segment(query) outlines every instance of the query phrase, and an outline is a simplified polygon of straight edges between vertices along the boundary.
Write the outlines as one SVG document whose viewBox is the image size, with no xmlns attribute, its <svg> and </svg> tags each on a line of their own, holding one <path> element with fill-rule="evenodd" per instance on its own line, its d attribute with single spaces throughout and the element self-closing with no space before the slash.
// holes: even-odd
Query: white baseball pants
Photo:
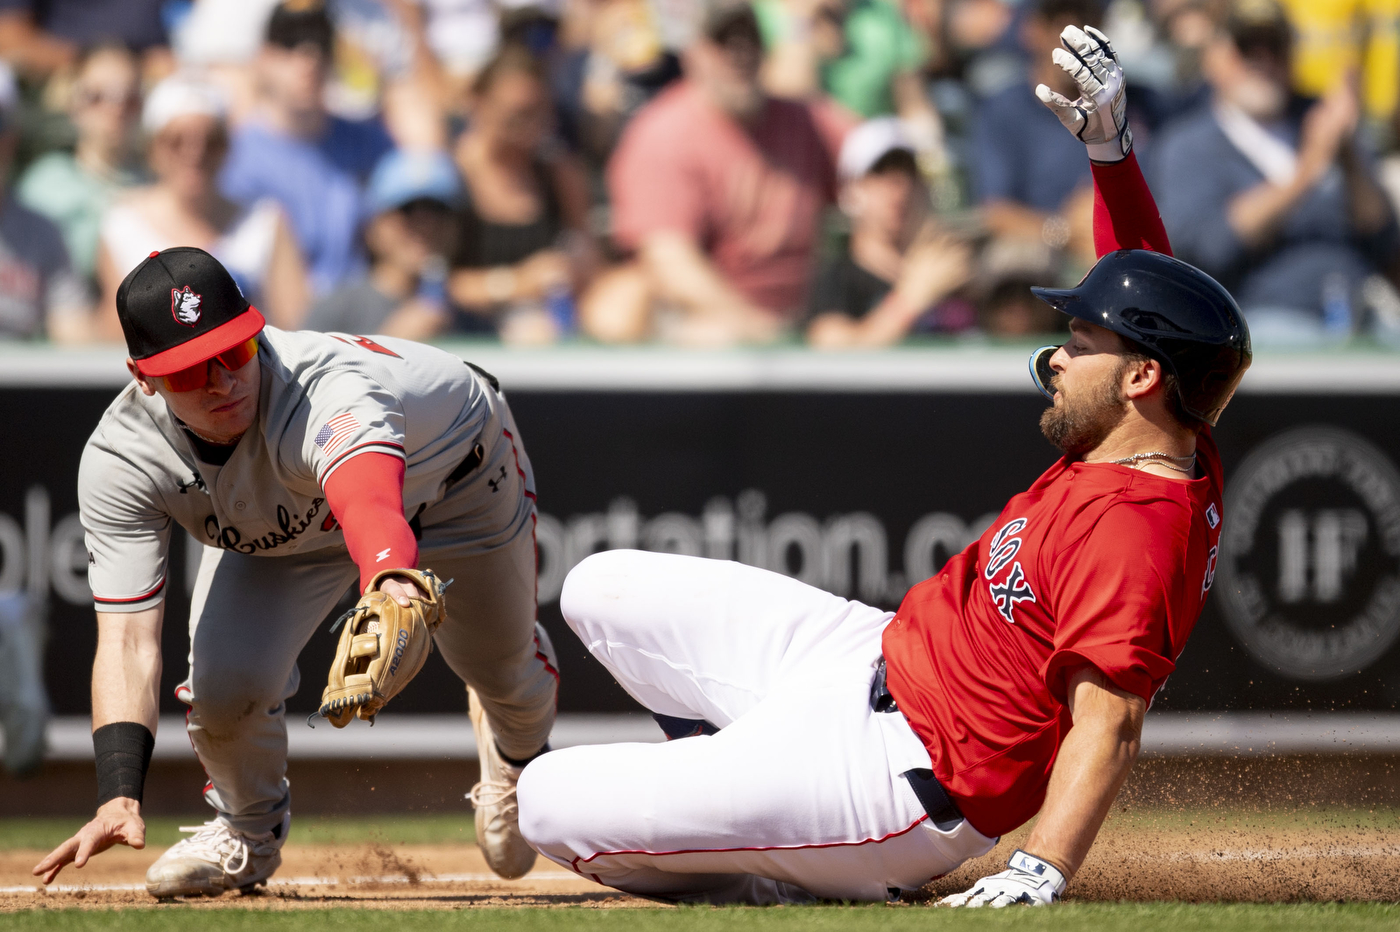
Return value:
<svg viewBox="0 0 1400 932">
<path fill-rule="evenodd" d="M 588 746 L 552 751 L 528 765 L 519 783 L 520 825 L 527 840 L 545 857 L 600 883 L 636 894 L 677 901 L 772 903 L 813 899 L 885 900 L 891 890 L 912 890 L 995 846 L 965 821 L 946 833 L 933 825 L 902 773 L 931 766 L 928 753 L 901 714 L 872 712 L 869 694 L 889 613 L 824 592 L 778 574 L 731 562 L 635 551 L 611 551 L 590 556 L 569 574 L 560 600 L 566 622 L 630 694 L 653 713 L 711 722 L 721 732 L 655 744 Z"/>
</svg>

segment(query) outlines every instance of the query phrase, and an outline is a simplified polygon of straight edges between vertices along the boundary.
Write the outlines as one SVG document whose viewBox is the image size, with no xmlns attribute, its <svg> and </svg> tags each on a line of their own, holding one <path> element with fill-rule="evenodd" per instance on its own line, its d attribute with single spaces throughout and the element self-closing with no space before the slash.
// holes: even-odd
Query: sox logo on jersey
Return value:
<svg viewBox="0 0 1400 932">
<path fill-rule="evenodd" d="M 1036 598 L 1019 561 L 1012 562 L 1022 545 L 1022 539 L 1018 535 L 1027 525 L 1026 518 L 1017 518 L 1008 522 L 997 531 L 990 543 L 984 574 L 992 602 L 1007 623 L 1015 624 L 1013 610 L 1016 603 L 1023 601 L 1035 602 Z M 1010 568 L 999 584 L 996 579 L 1009 564 Z"/>
</svg>

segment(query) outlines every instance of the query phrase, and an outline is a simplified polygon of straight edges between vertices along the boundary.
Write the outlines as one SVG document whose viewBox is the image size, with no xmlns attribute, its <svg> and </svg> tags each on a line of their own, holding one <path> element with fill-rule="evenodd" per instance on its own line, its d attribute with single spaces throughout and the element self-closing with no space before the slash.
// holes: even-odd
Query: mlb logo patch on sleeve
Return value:
<svg viewBox="0 0 1400 932">
<path fill-rule="evenodd" d="M 344 444 L 360 426 L 358 419 L 351 413 L 345 413 L 329 419 L 317 433 L 314 439 L 315 444 L 328 454 Z"/>
</svg>

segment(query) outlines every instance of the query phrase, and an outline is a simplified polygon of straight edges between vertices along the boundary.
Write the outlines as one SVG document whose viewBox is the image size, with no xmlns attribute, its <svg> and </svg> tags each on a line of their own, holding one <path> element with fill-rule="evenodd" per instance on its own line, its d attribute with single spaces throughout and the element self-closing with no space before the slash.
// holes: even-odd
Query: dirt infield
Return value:
<svg viewBox="0 0 1400 932">
<path fill-rule="evenodd" d="M 1272 827 L 1202 819 L 1184 828 L 1154 829 L 1135 819 L 1125 826 L 1107 825 L 1068 892 L 1067 899 L 1083 901 L 1282 902 L 1369 901 L 1394 902 L 1400 900 L 1400 836 L 1392 816 L 1389 831 L 1374 822 L 1363 825 L 1322 824 L 1314 828 Z M 1007 857 L 1025 835 L 1024 830 L 1004 840 L 992 854 L 932 883 L 925 892 L 937 895 L 956 892 L 984 874 L 1003 869 Z"/>
<path fill-rule="evenodd" d="M 228 894 L 219 898 L 191 898 L 177 902 L 200 908 L 287 909 L 334 906 L 388 909 L 457 908 L 487 906 L 596 906 L 656 905 L 603 888 L 577 875 L 547 865 L 514 882 L 493 877 L 475 846 L 386 846 L 378 843 L 350 846 L 299 846 L 291 841 L 284 853 L 284 865 L 266 889 L 257 895 Z M 40 851 L 21 849 L 0 852 L 0 913 L 40 906 L 92 908 L 150 906 L 158 902 L 144 891 L 144 872 L 160 850 L 111 849 L 80 871 L 65 870 L 51 890 L 42 893 L 28 871 L 41 855 Z"/>
<path fill-rule="evenodd" d="M 1394 812 L 1314 815 L 1312 825 L 1281 824 L 1275 819 L 1176 814 L 1119 814 L 1109 822 L 1069 894 L 1079 901 L 1291 902 L 1312 901 L 1400 901 L 1400 836 Z M 455 909 L 486 906 L 588 906 L 614 908 L 655 904 L 616 893 L 546 863 L 518 882 L 493 878 L 475 847 L 456 845 L 299 845 L 293 840 L 286 849 L 284 865 L 264 894 L 187 901 L 196 908 L 284 909 L 338 907 L 389 909 Z M 83 871 L 66 871 L 54 889 L 40 893 L 28 871 L 43 852 L 26 849 L 0 850 L 0 912 L 41 906 L 95 908 L 153 905 L 142 884 L 144 869 L 160 852 L 115 849 L 98 857 Z M 978 877 L 1001 869 L 1008 855 L 1025 835 L 1024 829 L 1003 841 L 992 854 L 928 885 L 921 900 L 961 890 Z"/>
</svg>

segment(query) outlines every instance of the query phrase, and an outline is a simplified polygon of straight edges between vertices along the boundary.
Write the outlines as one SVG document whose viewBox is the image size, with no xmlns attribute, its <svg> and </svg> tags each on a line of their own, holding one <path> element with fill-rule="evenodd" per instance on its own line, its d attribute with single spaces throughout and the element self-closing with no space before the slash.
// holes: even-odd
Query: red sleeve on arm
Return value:
<svg viewBox="0 0 1400 932">
<path fill-rule="evenodd" d="M 1172 591 L 1180 585 L 1185 542 L 1171 538 L 1173 502 L 1117 504 L 1106 511 L 1088 537 L 1059 556 L 1063 567 L 1053 599 L 1057 628 L 1054 638 L 1054 650 L 1041 672 L 1050 693 L 1060 702 L 1067 703 L 1067 675 L 1082 664 L 1093 664 L 1117 687 L 1150 702 L 1156 689 L 1174 668 L 1171 634 Z"/>
<path fill-rule="evenodd" d="M 384 453 L 366 452 L 355 456 L 339 465 L 326 481 L 324 489 L 330 509 L 342 527 L 349 552 L 360 571 L 360 586 L 362 593 L 375 573 L 387 568 L 416 568 L 418 559 L 417 541 L 403 513 L 403 489 L 405 466 L 403 459 Z"/>
<path fill-rule="evenodd" d="M 1154 199 L 1138 164 L 1135 153 L 1130 153 L 1126 158 L 1116 163 L 1091 162 L 1095 193 L 1093 225 L 1096 252 L 1099 257 L 1118 249 L 1145 249 L 1172 255 L 1170 243 Z"/>
</svg>

